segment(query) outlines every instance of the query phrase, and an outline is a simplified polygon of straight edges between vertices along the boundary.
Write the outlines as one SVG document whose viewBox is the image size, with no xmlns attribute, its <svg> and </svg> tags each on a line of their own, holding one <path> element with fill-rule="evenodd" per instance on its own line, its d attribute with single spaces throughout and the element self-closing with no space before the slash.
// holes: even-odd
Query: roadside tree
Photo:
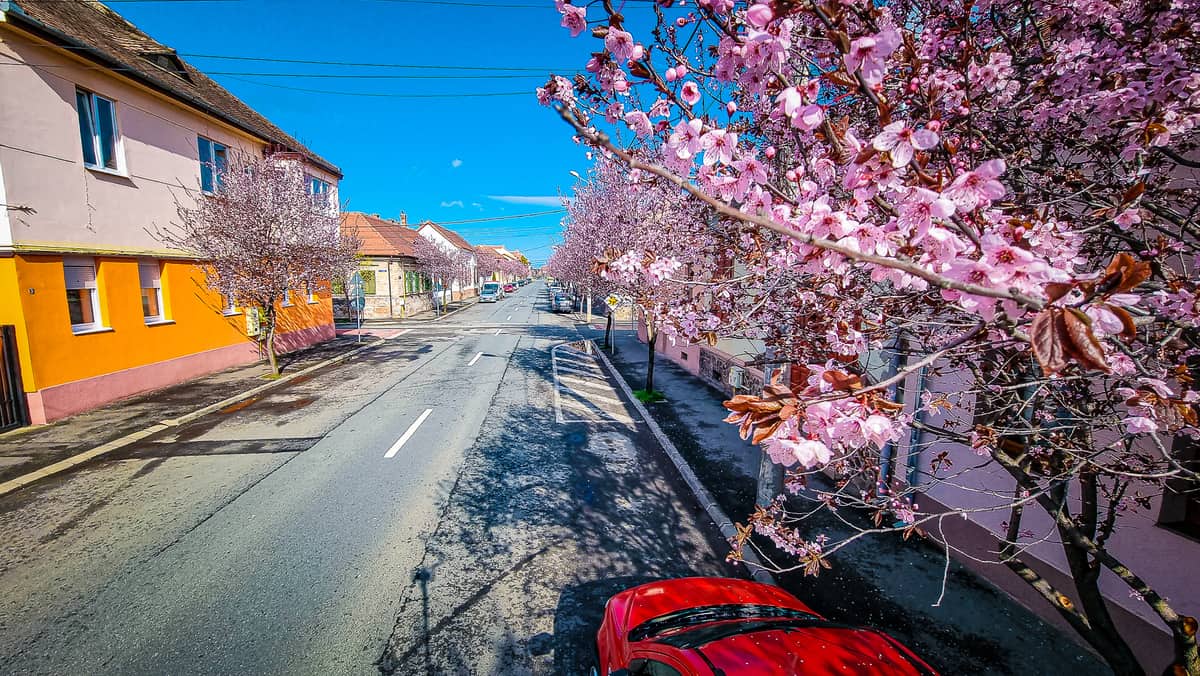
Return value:
<svg viewBox="0 0 1200 676">
<path fill-rule="evenodd" d="M 997 558 L 1034 588 L 1120 674 L 1142 673 L 1101 589 L 1102 575 L 1119 580 L 1158 617 L 1174 638 L 1173 669 L 1200 675 L 1195 618 L 1184 616 L 1107 545 L 1125 522 L 1148 505 L 1148 495 L 1200 491 L 1200 475 L 1187 454 L 1199 433 L 1193 383 L 1200 345 L 1197 322 L 1200 84 L 1200 3 L 995 1 L 967 3 L 919 0 L 739 4 L 723 0 L 700 0 L 696 6 L 658 3 L 651 8 L 558 4 L 564 26 L 577 36 L 587 30 L 602 44 L 576 79 L 554 75 L 538 92 L 605 161 L 624 165 L 629 182 L 610 189 L 609 208 L 619 211 L 648 177 L 665 186 L 654 209 L 699 213 L 709 229 L 683 242 L 664 219 L 638 219 L 646 231 L 597 263 L 642 286 L 688 288 L 661 311 L 675 337 L 699 341 L 714 334 L 756 336 L 802 371 L 798 387 L 774 382 L 764 397 L 743 395 L 730 400 L 731 421 L 787 468 L 789 495 L 761 507 L 733 541 L 735 558 L 758 532 L 796 562 L 776 565 L 816 574 L 839 548 L 865 535 L 885 531 L 924 534 L 952 551 L 938 525 L 965 510 L 921 511 L 917 498 L 933 481 L 972 487 L 999 468 L 1012 482 L 986 509 L 1009 515 Z M 971 445 L 981 460 L 972 467 L 953 467 L 944 454 L 909 478 L 890 474 L 886 448 L 916 428 L 938 440 Z M 1032 541 L 1021 524 L 1026 509 L 1042 510 L 1053 530 L 1037 539 L 1057 541 L 1068 563 L 1078 603 L 1037 573 L 1022 557 Z M 803 530 L 803 514 L 845 507 L 871 509 L 877 525 L 836 542 Z M 910 374 L 927 370 L 957 379 L 961 392 L 929 393 L 914 413 L 896 401 L 896 385 Z M 678 274 L 685 255 L 725 272 L 698 283 Z M 890 371 L 869 373 L 871 356 L 895 355 Z M 829 488 L 804 489 L 826 473 L 837 478 Z M 949 408 L 968 408 L 974 417 L 938 417 Z"/>
<path fill-rule="evenodd" d="M 294 160 L 235 155 L 220 176 L 218 190 L 212 194 L 200 194 L 186 204 L 181 200 L 177 207 L 178 222 L 158 230 L 158 236 L 166 245 L 195 253 L 202 260 L 208 284 L 232 304 L 259 311 L 261 339 L 274 376 L 280 374 L 275 344 L 279 306 L 289 293 L 303 289 L 313 290 L 355 268 L 358 242 L 354 235 L 340 233 L 337 205 L 321 202 L 309 191 L 303 170 Z"/>
</svg>

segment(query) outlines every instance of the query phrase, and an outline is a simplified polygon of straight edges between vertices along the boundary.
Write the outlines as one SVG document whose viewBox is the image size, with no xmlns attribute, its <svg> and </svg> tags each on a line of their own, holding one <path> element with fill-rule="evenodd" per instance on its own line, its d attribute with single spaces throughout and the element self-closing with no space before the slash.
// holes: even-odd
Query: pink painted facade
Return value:
<svg viewBox="0 0 1200 676">
<path fill-rule="evenodd" d="M 259 360 L 260 348 L 240 308 L 231 310 L 217 293 L 205 285 L 203 272 L 192 254 L 164 247 L 155 231 L 170 227 L 179 207 L 202 194 L 201 148 L 225 154 L 271 155 L 295 162 L 336 209 L 339 171 L 299 143 L 103 5 L 90 3 L 0 3 L 0 118 L 0 222 L 0 325 L 13 325 L 29 423 L 41 423 L 227 367 Z M 291 303 L 279 305 L 281 351 L 294 350 L 334 336 L 328 284 L 292 292 Z"/>
</svg>

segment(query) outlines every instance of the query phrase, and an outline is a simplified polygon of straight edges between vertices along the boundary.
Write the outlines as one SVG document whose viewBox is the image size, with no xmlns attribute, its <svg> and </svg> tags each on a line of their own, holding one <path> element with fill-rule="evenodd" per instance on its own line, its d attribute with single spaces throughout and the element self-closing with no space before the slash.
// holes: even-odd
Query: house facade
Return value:
<svg viewBox="0 0 1200 676">
<path fill-rule="evenodd" d="M 359 270 L 364 282 L 364 305 L 361 319 L 402 319 L 433 308 L 433 282 L 417 269 L 412 242 L 419 236 L 416 231 L 408 226 L 406 217 L 403 213 L 399 221 L 384 219 L 377 214 L 346 212 L 342 215 L 341 226 L 344 234 L 356 236 L 360 242 L 359 252 L 360 262 Z M 357 314 L 350 306 L 343 289 L 335 285 L 333 304 L 335 318 L 341 319 L 357 319 Z"/>
<path fill-rule="evenodd" d="M 171 225 L 178 205 L 219 189 L 221 170 L 234 153 L 285 158 L 303 168 L 311 192 L 336 209 L 339 171 L 177 56 L 100 3 L 15 0 L 0 3 L 0 119 L 0 283 L 0 325 L 16 355 L 25 422 L 44 423 L 127 396 L 260 358 L 255 312 L 233 307 L 207 285 L 198 261 L 187 252 L 166 248 L 154 233 Z M 293 350 L 333 336 L 331 296 L 327 287 L 295 291 L 279 308 L 279 349 Z"/>
<path fill-rule="evenodd" d="M 478 280 L 476 259 L 477 253 L 472 245 L 459 234 L 427 220 L 417 228 L 418 235 L 424 237 L 448 253 L 458 251 L 463 253 L 468 258 L 468 268 L 467 281 L 453 281 L 448 289 L 434 289 L 441 292 L 447 301 L 456 301 L 478 295 Z"/>
</svg>

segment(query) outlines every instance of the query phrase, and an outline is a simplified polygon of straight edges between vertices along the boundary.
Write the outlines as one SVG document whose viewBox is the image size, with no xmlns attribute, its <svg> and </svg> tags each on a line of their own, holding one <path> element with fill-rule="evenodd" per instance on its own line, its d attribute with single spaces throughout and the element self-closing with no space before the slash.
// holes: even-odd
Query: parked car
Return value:
<svg viewBox="0 0 1200 676">
<path fill-rule="evenodd" d="M 503 285 L 503 291 L 506 293 L 511 293 L 516 291 L 516 286 L 511 283 L 507 283 Z"/>
<path fill-rule="evenodd" d="M 482 286 L 480 293 L 480 302 L 495 302 L 499 299 L 502 292 L 500 284 L 496 282 L 485 282 Z"/>
<path fill-rule="evenodd" d="M 593 673 L 636 675 L 678 674 L 775 675 L 808 674 L 937 675 L 932 669 L 913 652 L 888 635 L 876 630 L 827 621 L 794 597 L 776 586 L 728 578 L 683 578 L 640 585 L 617 594 L 608 600 L 596 644 L 598 662 Z"/>
<path fill-rule="evenodd" d="M 552 295 L 550 307 L 551 311 L 557 313 L 568 312 L 572 312 L 572 303 L 570 298 L 564 294 L 560 293 L 557 293 Z"/>
</svg>

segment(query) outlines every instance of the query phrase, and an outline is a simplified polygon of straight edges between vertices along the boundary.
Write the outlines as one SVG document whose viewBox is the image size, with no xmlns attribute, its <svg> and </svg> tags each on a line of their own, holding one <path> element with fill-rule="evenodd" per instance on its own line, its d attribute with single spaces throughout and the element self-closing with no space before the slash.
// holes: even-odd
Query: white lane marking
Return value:
<svg viewBox="0 0 1200 676">
<path fill-rule="evenodd" d="M 558 367 L 558 371 L 576 374 L 579 375 L 588 376 L 604 379 L 603 373 L 599 373 L 566 366 L 560 364 Z"/>
<path fill-rule="evenodd" d="M 562 399 L 562 405 L 585 411 L 601 417 L 602 419 L 598 420 L 597 419 L 576 421 L 572 420 L 566 420 L 563 422 L 604 422 L 603 418 L 619 422 L 630 424 L 636 423 L 631 417 L 611 413 L 593 404 L 586 402 L 568 398 Z"/>
<path fill-rule="evenodd" d="M 510 321 L 512 317 L 512 315 L 508 315 L 510 316 L 507 316 L 505 321 Z"/>
<path fill-rule="evenodd" d="M 405 432 L 388 450 L 385 454 L 385 458 L 393 458 L 403 445 L 409 440 L 419 427 L 427 418 L 431 414 L 433 409 L 425 409 L 423 413 L 416 419 Z"/>
<path fill-rule="evenodd" d="M 483 352 L 478 352 L 470 361 L 467 366 L 472 366 L 483 356 Z"/>
<path fill-rule="evenodd" d="M 398 337 L 406 334 L 412 331 L 412 330 L 413 329 L 410 328 L 402 330 L 401 331 L 397 333 L 394 337 Z"/>
<path fill-rule="evenodd" d="M 495 331 L 494 335 L 500 335 L 500 334 L 502 330 L 503 329 L 497 328 Z"/>
<path fill-rule="evenodd" d="M 599 372 L 603 372 L 597 363 L 574 358 L 570 358 L 563 356 L 559 356 L 560 361 L 573 365 L 581 366 L 594 369 Z"/>
<path fill-rule="evenodd" d="M 559 375 L 560 380 L 576 383 L 576 387 L 580 385 L 601 390 L 615 394 L 615 390 L 608 386 L 606 382 L 600 382 L 587 380 L 573 376 Z"/>
<path fill-rule="evenodd" d="M 619 399 L 602 396 L 600 394 L 589 392 L 584 392 L 567 385 L 561 385 L 562 389 L 574 395 L 589 400 L 587 401 L 598 400 L 619 405 L 623 403 Z"/>
</svg>

